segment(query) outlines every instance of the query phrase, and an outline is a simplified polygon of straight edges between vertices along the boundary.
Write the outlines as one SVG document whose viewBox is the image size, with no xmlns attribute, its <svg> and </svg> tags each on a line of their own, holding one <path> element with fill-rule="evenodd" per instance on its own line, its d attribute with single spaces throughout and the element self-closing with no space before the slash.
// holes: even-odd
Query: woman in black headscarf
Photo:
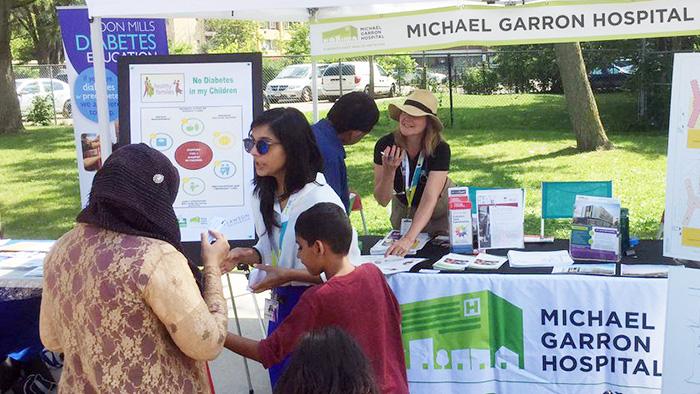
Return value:
<svg viewBox="0 0 700 394">
<path fill-rule="evenodd" d="M 95 176 L 88 206 L 78 215 L 76 227 L 60 238 L 45 260 L 43 294 L 40 324 L 42 342 L 50 350 L 63 352 L 66 358 L 58 390 L 68 392 L 155 392 L 160 390 L 183 392 L 210 392 L 204 360 L 214 359 L 221 351 L 226 332 L 226 308 L 221 286 L 219 265 L 228 252 L 228 244 L 221 234 L 214 233 L 217 239 L 211 246 L 202 234 L 202 257 L 204 264 L 204 276 L 182 253 L 179 228 L 173 208 L 179 185 L 178 172 L 163 154 L 143 144 L 126 146 L 114 152 Z"/>
</svg>

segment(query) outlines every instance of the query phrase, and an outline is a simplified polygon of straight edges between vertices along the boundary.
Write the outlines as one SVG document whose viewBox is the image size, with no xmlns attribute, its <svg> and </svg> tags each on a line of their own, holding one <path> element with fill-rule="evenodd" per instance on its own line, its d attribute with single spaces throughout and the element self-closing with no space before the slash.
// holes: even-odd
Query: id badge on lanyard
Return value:
<svg viewBox="0 0 700 394">
<path fill-rule="evenodd" d="M 270 242 L 272 251 L 272 267 L 278 267 L 281 257 L 281 252 L 283 245 L 284 237 L 288 226 L 289 218 L 289 211 L 292 203 L 291 198 L 287 202 L 285 209 L 281 212 L 280 217 L 280 232 L 279 237 L 277 242 L 274 241 L 273 237 L 269 237 Z"/>
<path fill-rule="evenodd" d="M 404 178 L 404 187 L 407 203 L 406 219 L 410 219 L 410 211 L 420 177 L 425 158 L 423 152 L 421 151 L 412 177 L 410 177 L 410 165 L 408 155 L 405 155 L 402 161 L 402 171 Z"/>
</svg>

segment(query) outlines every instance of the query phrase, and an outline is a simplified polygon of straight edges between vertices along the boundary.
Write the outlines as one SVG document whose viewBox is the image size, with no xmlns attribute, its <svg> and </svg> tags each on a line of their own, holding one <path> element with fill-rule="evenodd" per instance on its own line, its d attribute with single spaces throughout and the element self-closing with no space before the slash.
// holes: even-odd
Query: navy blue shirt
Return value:
<svg viewBox="0 0 700 394">
<path fill-rule="evenodd" d="M 338 136 L 334 127 L 326 118 L 311 126 L 324 161 L 324 167 L 323 172 L 327 182 L 338 195 L 343 203 L 347 211 L 349 208 L 349 191 L 347 177 L 347 172 L 345 162 L 346 153 L 343 145 Z"/>
</svg>

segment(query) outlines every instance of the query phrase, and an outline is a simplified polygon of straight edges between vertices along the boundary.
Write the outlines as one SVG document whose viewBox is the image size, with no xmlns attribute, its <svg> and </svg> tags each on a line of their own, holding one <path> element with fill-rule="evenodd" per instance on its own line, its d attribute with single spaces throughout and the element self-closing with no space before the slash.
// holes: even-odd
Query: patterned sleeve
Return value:
<svg viewBox="0 0 700 394">
<path fill-rule="evenodd" d="M 193 276 L 183 255 L 173 250 L 164 254 L 153 262 L 154 267 L 144 291 L 144 299 L 165 326 L 173 340 L 183 353 L 195 360 L 214 360 L 221 351 L 227 331 L 227 309 L 223 295 L 220 277 L 215 273 L 205 271 L 205 285 L 204 298 L 201 296 Z"/>
<path fill-rule="evenodd" d="M 52 304 L 50 301 L 50 297 L 45 290 L 41 301 L 40 314 L 40 336 L 42 344 L 49 350 L 56 352 L 62 352 L 63 350 L 59 341 L 57 328 L 55 326 L 55 320 L 53 317 L 53 311 Z"/>
</svg>

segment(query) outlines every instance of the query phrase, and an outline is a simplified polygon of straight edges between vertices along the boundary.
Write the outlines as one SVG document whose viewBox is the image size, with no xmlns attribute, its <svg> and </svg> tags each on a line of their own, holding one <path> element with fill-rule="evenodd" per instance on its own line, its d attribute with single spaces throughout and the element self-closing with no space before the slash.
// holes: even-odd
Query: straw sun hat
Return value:
<svg viewBox="0 0 700 394">
<path fill-rule="evenodd" d="M 427 90 L 421 89 L 416 89 L 408 96 L 403 104 L 389 104 L 388 109 L 390 117 L 398 122 L 401 111 L 413 116 L 427 116 L 433 124 L 435 131 L 439 132 L 443 130 L 443 125 L 437 115 L 437 109 L 438 105 L 436 97 L 432 93 Z"/>
</svg>

